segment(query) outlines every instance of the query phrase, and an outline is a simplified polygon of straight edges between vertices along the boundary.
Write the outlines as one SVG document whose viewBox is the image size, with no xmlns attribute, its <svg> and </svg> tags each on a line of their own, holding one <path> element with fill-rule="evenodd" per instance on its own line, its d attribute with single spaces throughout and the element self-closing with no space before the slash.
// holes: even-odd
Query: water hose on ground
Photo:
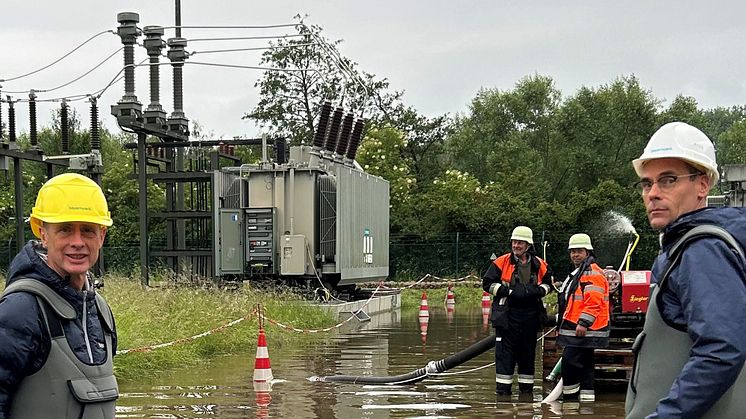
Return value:
<svg viewBox="0 0 746 419">
<path fill-rule="evenodd" d="M 390 385 L 415 383 L 424 380 L 430 374 L 441 373 L 445 371 L 458 366 L 470 360 L 495 347 L 495 341 L 496 337 L 492 335 L 481 340 L 461 351 L 438 361 L 431 361 L 425 367 L 417 369 L 412 372 L 395 376 L 354 376 L 350 375 L 320 376 L 309 377 L 309 381 L 328 382 L 363 384 L 386 384 Z"/>
</svg>

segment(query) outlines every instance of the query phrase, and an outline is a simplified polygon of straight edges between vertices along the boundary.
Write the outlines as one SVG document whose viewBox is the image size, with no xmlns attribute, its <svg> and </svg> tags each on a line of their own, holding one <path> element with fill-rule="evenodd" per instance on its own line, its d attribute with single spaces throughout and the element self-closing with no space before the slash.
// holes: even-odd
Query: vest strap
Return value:
<svg viewBox="0 0 746 419">
<path fill-rule="evenodd" d="M 42 299 L 50 306 L 59 317 L 68 320 L 76 319 L 76 313 L 72 305 L 46 285 L 37 280 L 26 278 L 21 278 L 8 286 L 3 293 L 4 296 L 14 292 L 25 292 L 33 294 Z"/>
</svg>

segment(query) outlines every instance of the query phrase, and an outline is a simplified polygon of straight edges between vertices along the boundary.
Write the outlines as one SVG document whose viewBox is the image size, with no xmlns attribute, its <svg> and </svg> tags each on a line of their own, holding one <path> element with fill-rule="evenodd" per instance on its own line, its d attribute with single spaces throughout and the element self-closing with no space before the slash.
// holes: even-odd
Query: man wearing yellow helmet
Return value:
<svg viewBox="0 0 746 419">
<path fill-rule="evenodd" d="M 496 379 L 496 395 L 510 395 L 514 372 L 517 364 L 519 389 L 521 393 L 529 393 L 533 392 L 534 367 L 537 333 L 540 330 L 545 313 L 541 299 L 551 291 L 552 271 L 546 262 L 534 254 L 532 229 L 525 226 L 517 226 L 511 234 L 511 251 L 495 259 L 490 265 L 483 277 L 483 289 L 493 295 L 491 318 L 496 334 L 495 357 Z"/>
<path fill-rule="evenodd" d="M 118 387 L 113 373 L 112 358 L 116 350 L 116 332 L 110 308 L 93 287 L 89 270 L 96 263 L 107 229 L 112 223 L 105 197 L 99 186 L 89 178 L 78 174 L 66 173 L 50 179 L 40 189 L 30 219 L 32 231 L 39 241 L 29 241 L 11 263 L 4 293 L 0 302 L 0 412 L 0 418 L 106 418 L 114 418 L 114 403 L 118 395 Z"/>
</svg>

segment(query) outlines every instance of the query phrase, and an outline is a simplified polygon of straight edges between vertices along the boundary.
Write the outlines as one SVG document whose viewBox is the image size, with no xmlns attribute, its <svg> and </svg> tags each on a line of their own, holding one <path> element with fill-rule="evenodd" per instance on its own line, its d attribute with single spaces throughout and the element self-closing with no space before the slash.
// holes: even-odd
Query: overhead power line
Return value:
<svg viewBox="0 0 746 419">
<path fill-rule="evenodd" d="M 315 43 L 305 43 L 303 44 L 296 44 L 285 46 L 254 47 L 246 48 L 227 49 L 215 50 L 194 51 L 188 54 L 191 56 L 199 54 L 219 53 L 232 52 L 252 51 L 263 50 L 283 49 L 286 48 L 298 47 L 319 45 Z"/>
<path fill-rule="evenodd" d="M 238 65 L 204 62 L 186 61 L 185 64 L 194 65 L 213 66 L 217 67 L 236 68 L 256 70 L 274 71 L 285 72 L 302 72 L 306 71 L 311 72 L 319 72 L 315 69 L 291 69 L 271 67 Z"/>
<path fill-rule="evenodd" d="M 89 74 L 98 68 L 118 53 L 123 50 L 123 46 L 112 53 L 103 60 L 97 64 L 92 68 L 83 74 L 77 77 L 72 80 L 52 88 L 44 89 L 32 89 L 37 93 L 44 93 L 53 91 L 67 86 L 81 79 Z M 5 93 L 15 94 L 19 94 L 30 93 L 31 89 L 27 90 L 19 91 L 5 91 Z"/>
<path fill-rule="evenodd" d="M 293 38 L 306 36 L 301 34 L 285 34 L 287 35 L 263 36 L 236 37 L 226 37 L 204 38 L 190 38 L 186 40 L 189 42 L 218 41 L 250 40 L 278 39 Z"/>
<path fill-rule="evenodd" d="M 48 68 L 59 62 L 73 53 L 89 42 L 101 35 L 108 33 L 115 34 L 116 36 L 116 31 L 110 30 L 105 30 L 94 35 L 61 57 L 51 63 L 33 71 L 20 75 L 8 78 L 0 79 L 0 82 L 7 82 L 15 80 L 35 74 Z"/>
<path fill-rule="evenodd" d="M 174 26 L 162 26 L 162 28 L 167 29 L 232 29 L 269 29 L 273 28 L 294 27 L 298 26 L 298 24 L 293 23 L 291 24 L 262 25 L 234 26 Z"/>
</svg>

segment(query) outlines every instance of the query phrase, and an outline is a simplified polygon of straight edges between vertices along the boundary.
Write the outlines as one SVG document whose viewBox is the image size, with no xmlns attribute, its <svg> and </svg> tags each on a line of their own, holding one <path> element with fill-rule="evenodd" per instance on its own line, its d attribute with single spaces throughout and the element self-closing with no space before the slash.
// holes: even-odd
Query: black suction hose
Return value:
<svg viewBox="0 0 746 419">
<path fill-rule="evenodd" d="M 320 377 L 316 376 L 308 378 L 310 381 L 348 383 L 359 384 L 406 384 L 418 382 L 424 380 L 429 374 L 440 373 L 460 365 L 495 347 L 495 341 L 496 337 L 494 335 L 485 338 L 463 350 L 441 360 L 429 362 L 426 367 L 420 368 L 409 373 L 395 376 L 358 376 L 344 375 L 326 376 Z"/>
</svg>

